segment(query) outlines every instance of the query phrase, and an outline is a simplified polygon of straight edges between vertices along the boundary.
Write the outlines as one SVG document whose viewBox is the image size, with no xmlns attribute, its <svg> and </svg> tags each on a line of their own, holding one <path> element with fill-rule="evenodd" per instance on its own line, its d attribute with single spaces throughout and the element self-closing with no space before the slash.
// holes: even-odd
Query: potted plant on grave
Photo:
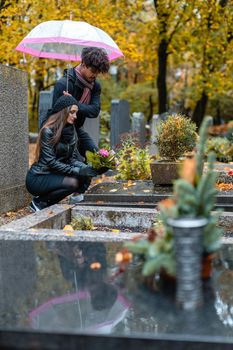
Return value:
<svg viewBox="0 0 233 350">
<path fill-rule="evenodd" d="M 220 239 L 222 232 L 217 224 L 218 220 L 218 215 L 212 211 L 215 203 L 217 191 L 215 187 L 216 174 L 213 170 L 213 155 L 208 156 L 208 170 L 203 173 L 204 161 L 204 150 L 207 137 L 207 129 L 211 122 L 211 118 L 205 118 L 200 130 L 200 138 L 197 147 L 197 152 L 194 158 L 184 160 L 179 179 L 175 180 L 173 190 L 175 197 L 163 200 L 159 203 L 160 213 L 160 220 L 154 228 L 150 229 L 147 239 L 138 239 L 125 243 L 125 248 L 142 259 L 143 263 L 142 274 L 145 276 L 151 276 L 159 274 L 176 277 L 177 273 L 174 233 L 172 226 L 183 221 L 184 227 L 190 229 L 195 221 L 199 221 L 201 228 L 201 234 L 199 248 L 202 259 L 202 274 L 203 278 L 207 278 L 206 262 L 220 246 Z M 182 254 L 183 244 L 179 253 Z M 178 225 L 179 230 L 183 225 Z"/>
<path fill-rule="evenodd" d="M 178 177 L 179 166 L 181 157 L 184 157 L 188 152 L 192 152 L 195 147 L 197 141 L 196 126 L 190 119 L 181 114 L 177 114 L 168 116 L 167 120 L 161 122 L 157 128 L 156 140 L 155 143 L 158 149 L 158 156 L 156 161 L 150 163 L 151 172 L 154 185 L 170 185 L 174 179 L 177 179 Z"/>
<path fill-rule="evenodd" d="M 133 136 L 127 133 L 122 141 L 120 146 L 117 152 L 118 162 L 116 179 L 123 180 L 151 180 L 151 175 L 150 168 L 151 156 L 149 152 L 148 147 L 141 148 L 139 143 L 137 139 Z"/>
</svg>

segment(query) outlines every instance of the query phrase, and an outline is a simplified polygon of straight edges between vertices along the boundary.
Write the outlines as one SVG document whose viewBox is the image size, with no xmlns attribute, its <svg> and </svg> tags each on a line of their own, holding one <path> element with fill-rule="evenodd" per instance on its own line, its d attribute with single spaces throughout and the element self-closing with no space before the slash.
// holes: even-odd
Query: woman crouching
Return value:
<svg viewBox="0 0 233 350">
<path fill-rule="evenodd" d="M 77 118 L 78 104 L 75 98 L 71 96 L 62 96 L 56 102 L 49 114 L 49 118 L 40 131 L 38 135 L 35 160 L 28 172 L 26 178 L 26 187 L 30 194 L 34 196 L 30 204 L 30 208 L 35 212 L 57 203 L 74 192 L 84 193 L 87 189 L 91 181 L 91 177 L 99 175 L 93 168 L 85 164 L 77 149 L 77 144 L 78 138 L 75 130 L 74 123 Z"/>
</svg>

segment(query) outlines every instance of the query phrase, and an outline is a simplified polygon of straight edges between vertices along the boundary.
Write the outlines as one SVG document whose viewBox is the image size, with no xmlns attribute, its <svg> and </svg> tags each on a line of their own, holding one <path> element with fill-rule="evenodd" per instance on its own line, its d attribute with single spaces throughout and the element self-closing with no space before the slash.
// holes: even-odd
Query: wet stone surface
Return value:
<svg viewBox="0 0 233 350">
<path fill-rule="evenodd" d="M 212 279 L 203 284 L 204 304 L 194 312 L 184 312 L 176 306 L 175 301 L 174 284 L 157 279 L 156 288 L 151 289 L 145 284 L 141 274 L 141 262 L 136 258 L 129 264 L 124 273 L 119 273 L 119 267 L 115 262 L 115 254 L 123 245 L 118 242 L 113 243 L 93 242 L 61 242 L 49 241 L 45 242 L 21 241 L 0 241 L 1 268 L 1 281 L 0 324 L 1 330 L 22 330 L 63 333 L 64 332 L 97 334 L 133 337 L 137 336 L 154 338 L 175 335 L 187 337 L 198 336 L 200 342 L 202 336 L 208 337 L 218 336 L 222 342 L 233 342 L 232 286 L 233 266 L 232 254 L 233 250 L 233 245 L 224 245 L 220 254 L 214 259 Z"/>
<path fill-rule="evenodd" d="M 130 181 L 124 180 L 117 180 L 114 182 L 104 182 L 96 185 L 86 192 L 87 196 L 89 194 L 113 194 L 111 195 L 118 194 L 137 195 L 142 194 L 146 196 L 149 196 L 153 194 L 172 194 L 172 186 L 158 186 L 154 187 L 152 181 L 148 180 L 147 181 L 135 180 Z"/>
</svg>

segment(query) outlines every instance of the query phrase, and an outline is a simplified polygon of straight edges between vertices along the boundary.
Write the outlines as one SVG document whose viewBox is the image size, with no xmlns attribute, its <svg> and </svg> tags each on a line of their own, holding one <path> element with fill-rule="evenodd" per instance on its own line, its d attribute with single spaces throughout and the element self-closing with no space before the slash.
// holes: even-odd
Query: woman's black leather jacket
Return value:
<svg viewBox="0 0 233 350">
<path fill-rule="evenodd" d="M 31 172 L 35 174 L 44 174 L 55 173 L 67 175 L 79 175 L 79 168 L 83 163 L 83 159 L 79 153 L 77 149 L 77 135 L 75 129 L 73 125 L 69 124 L 70 125 L 65 126 L 62 132 L 61 137 L 58 143 L 54 147 L 50 142 L 54 134 L 53 130 L 50 128 L 45 128 L 42 130 L 41 141 L 41 146 L 39 158 L 38 162 L 34 163 L 31 167 Z"/>
</svg>

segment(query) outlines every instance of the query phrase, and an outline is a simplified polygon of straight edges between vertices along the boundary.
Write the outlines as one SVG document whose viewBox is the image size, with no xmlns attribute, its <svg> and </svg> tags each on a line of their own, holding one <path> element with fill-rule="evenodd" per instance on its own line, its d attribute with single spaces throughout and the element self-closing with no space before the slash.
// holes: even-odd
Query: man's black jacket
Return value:
<svg viewBox="0 0 233 350">
<path fill-rule="evenodd" d="M 85 104 L 78 102 L 78 108 L 77 119 L 75 125 L 79 140 L 79 151 L 83 157 L 85 155 L 85 151 L 88 150 L 93 151 L 98 149 L 91 138 L 88 133 L 84 131 L 82 127 L 84 123 L 86 118 L 97 118 L 99 114 L 100 110 L 100 101 L 101 87 L 99 82 L 95 81 L 94 86 L 91 92 L 91 100 L 89 104 Z M 68 92 L 79 101 L 82 95 L 84 90 L 84 86 L 78 79 L 74 68 L 64 70 L 64 76 L 55 84 L 54 88 L 53 97 L 53 101 L 52 105 L 54 105 L 58 98 L 63 95 L 63 91 L 67 91 L 67 73 L 68 75 Z"/>
</svg>

